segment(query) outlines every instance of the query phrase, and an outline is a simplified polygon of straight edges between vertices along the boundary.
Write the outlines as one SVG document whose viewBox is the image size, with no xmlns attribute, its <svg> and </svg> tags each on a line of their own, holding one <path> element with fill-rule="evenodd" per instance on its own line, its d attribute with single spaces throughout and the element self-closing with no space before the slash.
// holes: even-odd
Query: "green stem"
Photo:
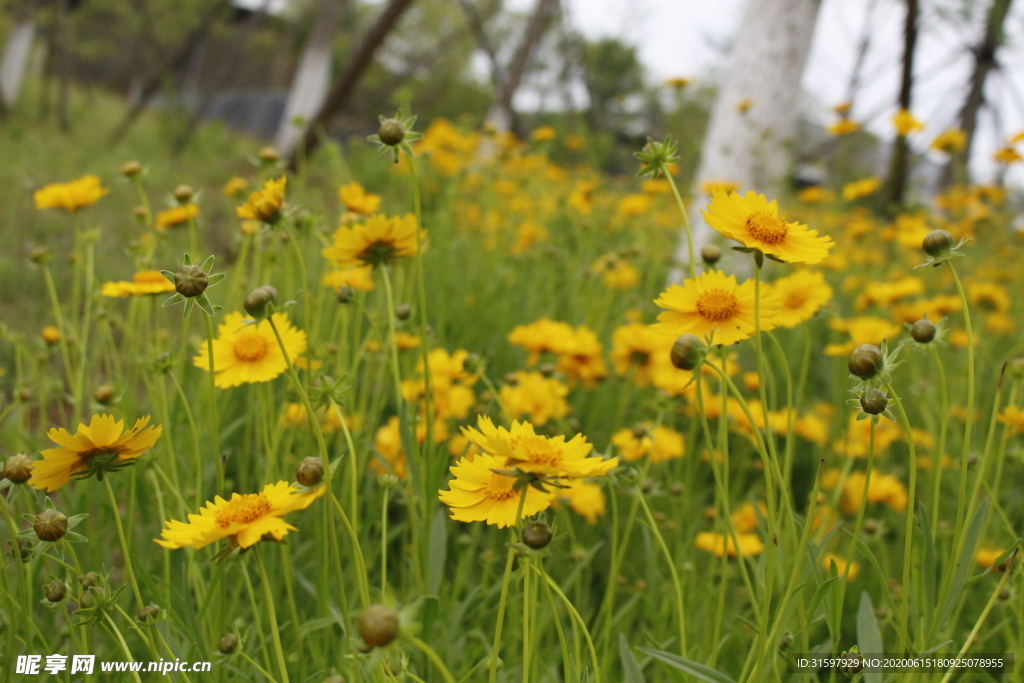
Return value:
<svg viewBox="0 0 1024 683">
<path fill-rule="evenodd" d="M 940 512 L 941 485 L 949 412 L 949 401 L 946 376 L 943 364 L 935 344 L 929 344 L 938 372 L 941 397 L 941 419 L 940 434 L 937 449 L 933 455 L 933 489 L 932 512 L 932 537 L 937 537 Z"/>
<path fill-rule="evenodd" d="M 673 557 L 659 529 L 651 511 L 644 497 L 639 485 L 636 486 L 636 494 L 644 511 L 651 529 L 665 557 L 669 567 L 675 593 L 681 656 L 687 657 L 686 623 L 684 607 L 684 598 L 681 584 Z M 614 581 L 614 576 L 609 578 Z"/>
<path fill-rule="evenodd" d="M 220 443 L 220 435 L 217 405 L 217 392 L 215 374 L 213 345 L 214 335 L 212 317 L 203 312 L 203 317 L 206 329 L 208 362 L 211 419 L 212 423 L 212 435 L 213 447 L 216 460 L 217 490 L 221 496 L 226 496 L 225 469 Z"/>
<path fill-rule="evenodd" d="M 425 642 L 414 635 L 411 635 L 406 637 L 415 647 L 425 654 L 438 670 L 446 683 L 456 683 L 454 678 L 444 663 L 434 650 Z"/>
<path fill-rule="evenodd" d="M 138 606 L 141 611 L 145 606 L 136 579 L 133 568 L 128 544 L 123 527 L 117 500 L 109 480 L 109 475 L 103 479 L 108 496 L 115 522 L 116 529 L 125 564 L 125 572 L 129 582 L 132 587 Z"/>
<path fill-rule="evenodd" d="M 499 656 L 504 617 L 512 568 L 516 553 L 515 549 L 510 545 L 508 550 L 499 601 L 498 612 L 489 665 L 489 683 L 495 683 L 497 675 L 497 667 Z M 515 526 L 518 527 L 521 521 L 526 498 L 527 490 L 523 489 L 520 494 Z"/>
<path fill-rule="evenodd" d="M 591 657 L 594 668 L 595 683 L 600 683 L 601 679 L 598 659 L 591 635 L 588 630 L 584 621 L 574 606 L 561 589 L 546 573 L 541 564 L 540 568 L 531 566 L 530 568 L 541 576 L 546 583 L 560 598 L 585 638 Z"/>
<path fill-rule="evenodd" d="M 667 180 L 670 186 L 679 209 L 682 215 L 684 228 L 686 235 L 688 252 L 690 279 L 696 278 L 696 270 L 695 257 L 693 245 L 692 231 L 687 210 L 678 190 L 673 178 L 667 167 L 663 162 L 659 170 Z"/>
<path fill-rule="evenodd" d="M 89 333 L 92 311 L 94 279 L 94 238 L 89 234 L 86 246 L 85 282 L 84 299 L 84 310 L 80 334 L 79 345 L 80 352 L 77 383 L 75 389 L 76 412 L 80 420 L 84 420 L 87 411 L 85 386 L 88 361 L 88 349 Z"/>
<path fill-rule="evenodd" d="M 115 623 L 108 614 L 104 611 L 103 616 L 106 621 L 106 625 L 117 641 L 127 661 L 131 663 L 135 661 L 122 635 L 118 629 Z M 136 671 L 132 670 L 131 672 L 134 679 L 137 683 L 141 683 L 141 679 Z"/>
<path fill-rule="evenodd" d="M 968 366 L 967 411 L 961 459 L 960 480 L 956 524 L 954 536 L 954 546 L 959 546 L 959 541 L 962 534 L 965 521 L 968 466 L 974 417 L 975 385 L 974 356 L 974 340 L 967 298 L 960 280 L 951 262 L 947 259 L 946 264 L 953 277 L 961 302 L 964 314 L 965 328 L 967 336 L 967 362 Z"/>
<path fill-rule="evenodd" d="M 286 663 L 280 636 L 280 629 L 278 625 L 274 603 L 274 599 L 269 580 L 259 548 L 254 548 L 254 552 L 265 598 L 271 633 L 281 677 L 282 683 L 289 683 Z"/>
</svg>

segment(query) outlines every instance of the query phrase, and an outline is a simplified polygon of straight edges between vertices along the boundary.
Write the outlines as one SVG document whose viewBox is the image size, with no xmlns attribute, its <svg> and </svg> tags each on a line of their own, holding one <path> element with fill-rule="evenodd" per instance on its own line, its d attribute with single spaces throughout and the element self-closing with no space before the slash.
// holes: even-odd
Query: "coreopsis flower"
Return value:
<svg viewBox="0 0 1024 683">
<path fill-rule="evenodd" d="M 712 179 L 701 182 L 700 189 L 702 193 L 711 196 L 718 192 L 731 193 L 738 192 L 741 187 L 741 183 L 723 179 Z"/>
<path fill-rule="evenodd" d="M 241 311 L 225 315 L 223 322 L 218 327 L 218 336 L 213 342 L 215 381 L 217 387 L 228 388 L 247 383 L 271 381 L 287 370 L 287 363 L 270 323 L 266 319 L 252 324 Z M 307 347 L 306 333 L 292 326 L 286 312 L 277 312 L 272 317 L 291 359 L 296 359 L 304 353 Z M 203 342 L 193 360 L 195 366 L 205 371 L 209 368 L 207 345 Z"/>
<path fill-rule="evenodd" d="M 222 192 L 225 196 L 235 198 L 239 197 L 248 189 L 250 185 L 249 181 L 243 178 L 236 176 L 229 179 L 222 188 Z"/>
<path fill-rule="evenodd" d="M 692 83 L 693 79 L 685 77 L 673 77 L 665 80 L 664 85 L 670 88 L 681 89 L 686 87 Z"/>
<path fill-rule="evenodd" d="M 867 458 L 870 442 L 871 420 L 859 420 L 857 411 L 849 415 L 846 434 L 833 442 L 833 448 L 838 454 L 852 458 Z M 875 452 L 876 456 L 885 452 L 892 445 L 899 442 L 904 438 L 902 430 L 893 422 L 889 420 L 880 420 L 875 427 Z"/>
<path fill-rule="evenodd" d="M 51 428 L 47 435 L 50 440 L 58 444 L 60 448 L 42 450 L 42 459 L 33 463 L 33 474 L 28 483 L 33 487 L 51 492 L 57 490 L 74 478 L 85 478 L 94 475 L 101 479 L 107 473 L 134 464 L 134 459 L 151 448 L 162 434 L 162 426 L 147 426 L 150 420 L 148 416 L 138 419 L 132 429 L 125 431 L 125 422 L 105 414 L 92 415 L 89 426 L 80 423 L 74 436 L 62 428 Z"/>
<path fill-rule="evenodd" d="M 832 107 L 832 112 L 841 116 L 847 115 L 852 110 L 853 102 L 848 100 L 840 103 Z"/>
<path fill-rule="evenodd" d="M 643 429 L 625 428 L 613 433 L 611 440 L 612 444 L 625 461 L 631 462 L 648 456 L 653 464 L 657 464 L 672 459 L 683 457 L 685 453 L 685 443 L 683 435 L 671 428 L 660 425 L 655 427 L 648 425 L 642 425 Z"/>
<path fill-rule="evenodd" d="M 54 326 L 45 326 L 40 332 L 41 338 L 49 345 L 57 344 L 61 339 L 61 334 L 58 328 Z"/>
<path fill-rule="evenodd" d="M 842 196 L 845 201 L 850 202 L 869 196 L 878 190 L 881 185 L 881 180 L 875 176 L 870 176 L 845 184 L 842 190 Z"/>
<path fill-rule="evenodd" d="M 287 179 L 286 175 L 276 179 L 268 179 L 264 184 L 261 190 L 251 193 L 246 203 L 236 208 L 236 213 L 239 218 L 258 221 L 265 223 L 272 224 L 276 222 L 280 216 L 284 204 Z"/>
<path fill-rule="evenodd" d="M 34 192 L 33 197 L 35 206 L 38 210 L 53 209 L 61 209 L 71 214 L 93 204 L 109 192 L 109 188 L 103 187 L 100 178 L 94 175 L 86 175 L 78 179 L 65 183 L 58 183 L 50 184 Z"/>
<path fill-rule="evenodd" d="M 595 525 L 600 517 L 606 515 L 606 498 L 600 485 L 580 479 L 576 479 L 568 481 L 557 489 L 557 496 L 568 501 L 571 510 L 577 514 L 586 518 L 589 524 Z"/>
<path fill-rule="evenodd" d="M 694 544 L 697 548 L 721 557 L 726 554 L 733 559 L 737 554 L 736 544 L 732 536 L 714 532 L 701 532 L 696 535 Z M 759 536 L 752 533 L 737 533 L 739 544 L 739 554 L 744 557 L 760 555 L 764 549 L 764 545 Z"/>
<path fill-rule="evenodd" d="M 115 298 L 122 298 L 152 294 L 171 292 L 176 290 L 174 284 L 167 280 L 159 270 L 148 270 L 134 274 L 131 281 L 115 281 L 107 282 L 102 285 L 101 292 L 103 296 Z"/>
<path fill-rule="evenodd" d="M 889 308 L 896 303 L 924 292 L 925 288 L 924 282 L 917 277 L 905 276 L 893 280 L 877 282 L 868 282 L 862 289 L 855 302 L 855 308 L 860 311 L 872 306 L 876 306 L 884 308 Z"/>
<path fill-rule="evenodd" d="M 337 292 L 341 291 L 345 286 L 357 291 L 372 291 L 375 286 L 372 275 L 372 266 L 350 266 L 342 268 L 334 268 L 324 273 L 320 284 Z"/>
<path fill-rule="evenodd" d="M 845 576 L 850 581 L 855 580 L 859 572 L 860 568 L 859 564 L 853 560 L 849 561 L 831 552 L 825 555 L 823 559 L 822 566 L 825 571 L 829 571 L 831 564 L 835 563 L 837 571 L 837 575 L 841 577 Z"/>
<path fill-rule="evenodd" d="M 998 559 L 1007 553 L 1007 550 L 1000 548 L 984 547 L 976 550 L 974 557 L 975 562 L 980 566 L 987 569 L 995 566 Z"/>
<path fill-rule="evenodd" d="M 779 306 L 774 315 L 775 325 L 782 328 L 791 329 L 808 320 L 832 299 L 833 291 L 820 271 L 801 269 L 788 276 L 778 279 L 770 285 Z"/>
<path fill-rule="evenodd" d="M 200 212 L 199 206 L 193 203 L 188 203 L 183 205 L 171 208 L 161 211 L 157 214 L 154 226 L 158 230 L 163 231 L 173 227 L 187 223 L 190 220 L 199 216 Z"/>
<path fill-rule="evenodd" d="M 415 217 L 410 214 L 400 217 L 388 217 L 379 213 L 366 218 L 363 222 L 339 228 L 332 237 L 332 244 L 322 250 L 322 255 L 335 266 L 366 266 L 375 267 L 392 263 L 401 258 L 410 257 L 417 252 L 417 233 L 420 232 L 419 239 L 423 240 L 423 232 L 417 230 Z"/>
<path fill-rule="evenodd" d="M 896 131 L 898 136 L 905 137 L 913 133 L 923 130 L 925 127 L 924 123 L 918 119 L 907 109 L 901 108 L 892 118 L 892 123 Z"/>
<path fill-rule="evenodd" d="M 902 331 L 899 326 L 887 320 L 872 316 L 863 316 L 847 319 L 836 319 L 829 322 L 831 329 L 849 334 L 849 340 L 842 344 L 829 344 L 824 347 L 824 354 L 830 356 L 844 356 L 849 354 L 858 346 L 865 344 L 872 344 L 879 345 L 883 341 L 896 336 Z"/>
<path fill-rule="evenodd" d="M 376 453 L 369 459 L 368 467 L 378 475 L 391 474 L 401 480 L 407 478 L 407 462 L 401 439 L 400 421 L 397 416 L 391 416 L 388 421 L 376 431 L 374 438 L 374 449 Z M 417 432 L 417 439 L 422 443 L 425 439 L 425 424 L 423 437 Z"/>
<path fill-rule="evenodd" d="M 535 366 L 542 353 L 557 353 L 563 342 L 573 334 L 573 328 L 565 322 L 554 321 L 546 317 L 526 325 L 518 325 L 514 327 L 507 337 L 508 342 L 525 349 L 530 353 L 526 363 L 528 367 Z"/>
<path fill-rule="evenodd" d="M 1019 162 L 1024 158 L 1011 146 L 1005 146 L 993 154 L 992 159 L 995 161 L 1009 165 L 1010 164 Z"/>
<path fill-rule="evenodd" d="M 478 429 L 471 427 L 461 427 L 462 433 L 485 453 L 501 458 L 503 462 L 499 466 L 513 468 L 542 477 L 572 479 L 603 476 L 617 466 L 618 458 L 605 459 L 599 456 L 590 456 L 593 447 L 582 434 L 578 434 L 567 442 L 564 436 L 548 437 L 536 434 L 533 425 L 528 422 L 513 421 L 510 429 L 495 426 L 488 416 L 479 416 Z"/>
<path fill-rule="evenodd" d="M 636 286 L 639 282 L 639 272 L 634 266 L 614 253 L 609 253 L 598 258 L 591 266 L 591 272 L 601 276 L 604 284 L 610 289 L 625 290 Z"/>
<path fill-rule="evenodd" d="M 532 131 L 530 137 L 533 142 L 547 142 L 555 139 L 557 135 L 556 131 L 552 126 L 544 125 Z"/>
<path fill-rule="evenodd" d="M 362 185 L 356 182 L 351 182 L 340 187 L 338 191 L 338 197 L 348 212 L 355 214 L 364 215 L 372 214 L 378 210 L 382 199 L 380 195 L 369 193 L 364 189 Z"/>
<path fill-rule="evenodd" d="M 805 188 L 798 193 L 797 200 L 802 203 L 809 204 L 827 203 L 834 200 L 834 194 L 830 191 L 820 186 L 817 185 Z"/>
<path fill-rule="evenodd" d="M 1011 405 L 1004 408 L 999 415 L 998 420 L 1012 429 L 1017 432 L 1024 433 L 1024 410 L 1016 406 Z"/>
<path fill-rule="evenodd" d="M 767 515 L 767 507 L 764 503 L 760 503 L 756 506 L 751 501 L 746 501 L 733 511 L 731 515 L 731 520 L 734 528 L 738 535 L 754 531 L 758 527 L 760 519 Z"/>
<path fill-rule="evenodd" d="M 276 541 L 281 541 L 291 531 L 298 530 L 282 518 L 289 513 L 307 508 L 327 490 L 322 486 L 311 489 L 296 488 L 286 480 L 274 484 L 267 484 L 260 493 L 241 494 L 233 493 L 229 501 L 217 496 L 200 509 L 199 514 L 189 514 L 187 523 L 174 520 L 167 521 L 159 539 L 155 539 L 156 543 L 169 550 L 188 546 L 199 549 L 223 539 L 228 539 L 229 547 L 246 549 L 253 546 L 268 534 Z"/>
<path fill-rule="evenodd" d="M 556 353 L 560 356 L 556 369 L 572 381 L 579 380 L 588 388 L 593 388 L 597 381 L 604 379 L 607 375 L 607 368 L 602 353 L 602 346 L 596 334 L 585 326 L 580 326 L 569 335 L 559 341 L 556 348 Z"/>
<path fill-rule="evenodd" d="M 525 253 L 537 243 L 545 241 L 549 238 L 549 234 L 548 230 L 538 223 L 531 221 L 524 221 L 517 226 L 516 231 L 516 241 L 511 245 L 510 250 L 512 253 L 517 255 Z"/>
<path fill-rule="evenodd" d="M 449 507 L 452 519 L 464 522 L 484 521 L 488 524 L 503 528 L 515 526 L 522 496 L 522 518 L 526 519 L 549 508 L 557 494 L 540 490 L 531 486 L 516 490 L 517 478 L 496 472 L 505 466 L 505 458 L 486 453 L 479 453 L 472 460 L 464 457 L 449 470 L 456 477 L 449 482 L 449 490 L 439 490 L 439 500 Z"/>
<path fill-rule="evenodd" d="M 848 135 L 861 130 L 861 125 L 846 117 L 842 117 L 837 121 L 829 126 L 825 131 L 831 136 L 838 137 Z"/>
<path fill-rule="evenodd" d="M 828 236 L 819 236 L 817 232 L 798 222 L 788 222 L 779 213 L 777 201 L 768 202 L 765 196 L 749 192 L 744 196 L 734 193 L 717 192 L 712 195 L 711 202 L 702 213 L 707 223 L 724 237 L 738 241 L 746 247 L 757 250 L 786 262 L 818 263 L 828 255 L 829 250 L 836 243 Z"/>
<path fill-rule="evenodd" d="M 502 403 L 512 417 L 527 417 L 536 425 L 543 426 L 550 420 L 566 416 L 570 410 L 565 398 L 570 388 L 555 377 L 546 377 L 538 372 L 515 372 L 515 384 L 500 387 L 499 394 Z"/>
<path fill-rule="evenodd" d="M 623 377 L 632 370 L 632 379 L 638 386 L 643 387 L 649 384 L 659 356 L 667 356 L 673 340 L 668 336 L 656 333 L 650 326 L 640 323 L 630 323 L 616 328 L 612 334 L 612 347 L 610 356 L 618 376 Z"/>
<path fill-rule="evenodd" d="M 1011 305 L 1011 298 L 1005 287 L 992 282 L 971 282 L 967 288 L 967 296 L 970 303 L 986 312 L 1004 314 L 1010 311 Z"/>
<path fill-rule="evenodd" d="M 959 129 L 952 128 L 944 131 L 934 138 L 931 144 L 931 149 L 949 154 L 963 151 L 966 146 L 966 135 L 964 131 Z"/>
<path fill-rule="evenodd" d="M 841 506 L 846 514 L 851 515 L 858 511 L 866 489 L 868 504 L 883 504 L 900 513 L 905 512 L 908 504 L 908 491 L 901 481 L 892 475 L 886 474 L 876 469 L 872 471 L 870 483 L 865 487 L 866 479 L 866 473 L 859 471 L 851 472 L 846 479 L 841 500 Z"/>
<path fill-rule="evenodd" d="M 659 322 L 651 326 L 656 332 L 674 336 L 693 334 L 702 338 L 711 338 L 713 344 L 729 345 L 753 336 L 755 329 L 755 289 L 753 281 L 747 281 L 738 286 L 734 275 L 726 276 L 722 271 L 708 270 L 695 279 L 685 280 L 682 287 L 673 284 L 653 302 L 666 310 L 658 316 Z M 760 305 L 760 329 L 764 331 L 774 329 L 774 315 L 778 306 L 777 300 L 762 293 Z"/>
</svg>

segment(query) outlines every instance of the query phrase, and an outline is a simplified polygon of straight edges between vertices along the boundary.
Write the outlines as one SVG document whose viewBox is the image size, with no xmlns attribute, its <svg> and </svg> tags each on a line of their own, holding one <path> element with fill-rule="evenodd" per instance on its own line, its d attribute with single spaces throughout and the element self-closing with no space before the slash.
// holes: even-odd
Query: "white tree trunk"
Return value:
<svg viewBox="0 0 1024 683">
<path fill-rule="evenodd" d="M 749 0 L 735 40 L 726 81 L 722 85 L 712 111 L 703 145 L 691 215 L 695 246 L 698 250 L 709 238 L 711 231 L 700 214 L 705 198 L 699 191 L 704 181 L 725 180 L 739 183 L 743 192 L 750 190 L 773 194 L 780 188 L 791 162 L 790 145 L 797 129 L 802 75 L 813 38 L 815 25 L 821 0 Z M 685 263 L 687 259 L 686 239 L 683 234 L 676 256 L 677 263 Z M 740 109 L 743 102 L 750 103 L 744 114 Z"/>
<path fill-rule="evenodd" d="M 284 155 L 291 155 L 299 141 L 305 135 L 306 125 L 296 125 L 296 119 L 303 119 L 307 124 L 320 110 L 325 100 L 331 84 L 331 69 L 334 37 L 340 20 L 344 3 L 340 0 L 319 0 L 313 28 L 296 70 L 284 113 L 275 136 L 275 146 Z"/>
<path fill-rule="evenodd" d="M 35 34 L 35 24 L 31 17 L 27 17 L 18 21 L 13 28 L 9 36 L 0 59 L 0 93 L 6 106 L 11 107 L 16 103 L 28 62 L 32 44 Z"/>
</svg>

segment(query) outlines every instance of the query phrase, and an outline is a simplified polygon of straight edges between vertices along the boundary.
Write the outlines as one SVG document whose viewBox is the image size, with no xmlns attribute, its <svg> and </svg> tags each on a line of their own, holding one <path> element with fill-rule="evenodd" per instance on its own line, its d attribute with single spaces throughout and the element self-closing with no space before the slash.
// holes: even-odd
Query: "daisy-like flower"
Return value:
<svg viewBox="0 0 1024 683">
<path fill-rule="evenodd" d="M 896 337 L 901 331 L 901 327 L 887 320 L 872 316 L 861 316 L 847 319 L 836 319 L 829 322 L 830 327 L 839 332 L 846 332 L 849 336 L 849 340 L 844 344 L 829 344 L 823 349 L 826 356 L 846 356 L 861 344 L 871 344 L 880 345 L 882 341 Z"/>
<path fill-rule="evenodd" d="M 881 180 L 875 176 L 870 176 L 845 184 L 842 190 L 843 199 L 848 202 L 869 196 L 879 189 L 881 185 Z"/>
<path fill-rule="evenodd" d="M 564 341 L 573 335 L 574 331 L 570 325 L 561 321 L 554 321 L 546 317 L 526 325 L 516 325 L 507 336 L 509 343 L 526 349 L 530 354 L 526 362 L 528 367 L 535 366 L 543 353 L 557 353 L 564 345 Z"/>
<path fill-rule="evenodd" d="M 844 576 L 850 581 L 855 580 L 859 572 L 860 568 L 859 564 L 854 561 L 849 561 L 834 553 L 829 552 L 823 557 L 822 567 L 826 572 L 830 570 L 830 565 L 834 562 L 836 566 L 838 576 Z M 846 573 L 849 564 L 849 574 Z"/>
<path fill-rule="evenodd" d="M 1016 406 L 1007 406 L 999 415 L 998 420 L 1017 432 L 1024 433 L 1024 410 Z"/>
<path fill-rule="evenodd" d="M 283 176 L 277 179 L 270 179 L 265 182 L 261 190 L 251 193 L 246 203 L 236 208 L 236 213 L 239 218 L 259 221 L 270 224 L 276 222 L 279 217 L 284 203 L 287 177 Z"/>
<path fill-rule="evenodd" d="M 193 203 L 183 205 L 160 211 L 157 215 L 155 222 L 155 229 L 162 231 L 186 223 L 191 219 L 198 217 L 200 213 L 199 206 Z"/>
<path fill-rule="evenodd" d="M 298 531 L 295 527 L 281 519 L 288 513 L 306 508 L 327 491 L 323 486 L 312 489 L 296 489 L 288 481 L 281 481 L 275 484 L 267 484 L 260 493 L 240 494 L 234 493 L 228 501 L 217 495 L 213 502 L 207 502 L 198 515 L 190 514 L 187 523 L 174 520 L 166 522 L 160 538 L 153 540 L 164 548 L 175 549 L 187 546 L 198 549 L 223 539 L 228 539 L 230 548 L 238 547 L 245 549 L 254 545 L 268 534 L 279 542 L 291 531 Z"/>
<path fill-rule="evenodd" d="M 827 133 L 831 136 L 838 137 L 848 135 L 858 131 L 861 129 L 861 125 L 848 118 L 844 117 L 827 127 Z"/>
<path fill-rule="evenodd" d="M 270 381 L 286 371 L 287 364 L 271 325 L 266 319 L 252 324 L 242 312 L 234 312 L 225 316 L 224 321 L 218 326 L 218 337 L 213 342 L 215 381 L 217 387 L 228 388 L 247 383 Z M 304 353 L 307 347 L 306 333 L 292 326 L 285 312 L 273 313 L 273 319 L 291 359 L 296 359 Z M 203 343 L 193 361 L 195 366 L 208 371 L 207 345 Z"/>
<path fill-rule="evenodd" d="M 561 499 L 567 500 L 572 511 L 586 518 L 589 524 L 595 525 L 600 517 L 606 515 L 606 499 L 600 485 L 582 480 L 571 480 L 558 489 L 557 495 Z"/>
<path fill-rule="evenodd" d="M 75 180 L 65 183 L 50 184 L 33 193 L 33 197 L 36 208 L 40 210 L 51 209 L 62 209 L 70 213 L 76 212 L 93 204 L 109 192 L 109 188 L 103 187 L 100 178 L 94 175 L 87 175 Z"/>
<path fill-rule="evenodd" d="M 476 455 L 471 459 L 465 457 L 449 469 L 455 477 L 449 484 L 450 489 L 438 491 L 440 501 L 449 506 L 452 520 L 466 522 L 484 521 L 488 524 L 503 528 L 515 526 L 522 496 L 522 519 L 528 518 L 547 509 L 556 496 L 554 492 L 543 492 L 531 486 L 515 491 L 516 478 L 495 472 L 504 467 L 505 458 L 483 453 Z"/>
<path fill-rule="evenodd" d="M 369 193 L 364 189 L 362 185 L 356 182 L 352 182 L 340 187 L 338 193 L 339 199 L 345 207 L 347 211 L 354 214 L 367 215 L 372 214 L 378 210 L 382 199 L 380 195 Z"/>
<path fill-rule="evenodd" d="M 353 266 L 349 267 L 332 269 L 324 273 L 321 283 L 324 287 L 330 288 L 339 293 L 343 287 L 349 287 L 353 290 L 360 291 L 372 291 L 375 287 L 372 276 L 372 268 L 367 266 Z"/>
<path fill-rule="evenodd" d="M 740 183 L 728 180 L 721 179 L 717 180 L 712 179 L 703 181 L 700 186 L 701 192 L 710 196 L 719 191 L 729 193 L 738 192 L 741 187 Z"/>
<path fill-rule="evenodd" d="M 931 142 L 931 149 L 949 154 L 963 151 L 966 146 L 966 134 L 961 129 L 947 129 L 941 133 Z"/>
<path fill-rule="evenodd" d="M 235 198 L 239 197 L 248 189 L 250 185 L 249 181 L 244 178 L 236 176 L 229 179 L 222 188 L 222 192 L 225 196 Z"/>
<path fill-rule="evenodd" d="M 660 322 L 651 326 L 658 333 L 676 336 L 689 333 L 702 338 L 713 337 L 711 343 L 729 345 L 753 336 L 755 330 L 754 317 L 755 306 L 754 283 L 748 280 L 739 286 L 734 275 L 727 276 L 721 271 L 709 270 L 695 279 L 685 280 L 682 287 L 673 284 L 653 302 L 666 310 L 657 317 Z M 764 331 L 774 329 L 774 315 L 777 308 L 777 300 L 762 293 L 760 329 Z"/>
<path fill-rule="evenodd" d="M 777 201 L 768 202 L 765 196 L 748 191 L 743 198 L 737 193 L 715 192 L 712 196 L 712 200 L 707 209 L 702 212 L 707 223 L 726 238 L 738 241 L 748 248 L 756 249 L 786 262 L 818 263 L 826 257 L 834 241 L 826 236 L 818 236 L 818 232 L 799 222 L 788 222 L 779 212 Z"/>
<path fill-rule="evenodd" d="M 778 327 L 792 329 L 808 320 L 827 303 L 832 299 L 833 290 L 826 282 L 824 276 L 820 271 L 801 269 L 772 283 L 771 289 L 779 303 L 779 307 L 775 313 L 774 322 Z"/>
<path fill-rule="evenodd" d="M 511 430 L 495 426 L 487 416 L 479 416 L 478 421 L 479 431 L 471 427 L 462 427 L 462 433 L 473 443 L 480 447 L 484 452 L 502 458 L 502 466 L 541 476 L 570 479 L 603 476 L 617 466 L 618 458 L 604 459 L 598 456 L 590 457 L 592 446 L 581 433 L 566 442 L 564 435 L 551 438 L 536 434 L 533 425 L 527 422 L 513 421 Z"/>
<path fill-rule="evenodd" d="M 644 425 L 645 429 L 638 434 L 637 429 L 627 428 L 621 429 L 612 435 L 611 443 L 626 461 L 634 461 L 649 456 L 653 465 L 669 460 L 682 457 L 685 453 L 685 443 L 683 435 L 671 428 L 663 426 Z"/>
<path fill-rule="evenodd" d="M 134 459 L 152 447 L 162 433 L 162 426 L 148 426 L 150 416 L 139 418 L 131 430 L 125 432 L 123 420 L 115 421 L 114 417 L 104 414 L 92 415 L 90 425 L 80 424 L 74 436 L 62 428 L 49 430 L 47 437 L 61 447 L 42 451 L 42 460 L 33 463 L 33 474 L 28 483 L 33 487 L 51 492 L 57 490 L 75 477 L 88 477 L 95 473 L 99 479 L 107 472 L 114 471 L 135 463 Z"/>
<path fill-rule="evenodd" d="M 640 387 L 647 386 L 651 381 L 653 372 L 657 365 L 659 356 L 668 356 L 673 340 L 665 335 L 659 334 L 643 323 L 636 322 L 620 326 L 612 333 L 612 347 L 610 356 L 618 376 L 622 377 L 633 369 L 633 381 Z"/>
<path fill-rule="evenodd" d="M 565 398 L 569 391 L 568 386 L 555 377 L 546 377 L 538 372 L 524 372 L 520 371 L 515 373 L 515 383 L 501 387 L 499 394 L 501 402 L 512 417 L 527 417 L 536 425 L 543 426 L 550 420 L 566 416 L 570 410 Z"/>
<path fill-rule="evenodd" d="M 904 137 L 916 132 L 924 130 L 925 126 L 923 122 L 918 119 L 907 109 L 902 108 L 892 117 L 892 123 L 898 135 Z"/>
<path fill-rule="evenodd" d="M 694 544 L 697 548 L 721 557 L 725 554 L 732 558 L 737 556 L 736 545 L 732 536 L 714 532 L 701 532 L 696 535 Z M 738 533 L 739 547 L 739 554 L 745 557 L 759 555 L 764 549 L 764 545 L 759 536 L 752 533 Z"/>
<path fill-rule="evenodd" d="M 1023 157 L 1011 146 L 1005 146 L 992 155 L 993 160 L 1007 165 L 1021 161 Z"/>
<path fill-rule="evenodd" d="M 104 283 L 100 291 L 103 296 L 115 298 L 125 298 L 133 296 L 171 292 L 175 291 L 175 285 L 166 279 L 159 270 L 147 270 L 133 275 L 131 281 L 113 281 Z"/>
<path fill-rule="evenodd" d="M 322 250 L 323 256 L 337 266 L 378 266 L 392 263 L 398 259 L 415 255 L 417 248 L 417 227 L 415 217 L 410 214 L 400 217 L 388 217 L 382 214 L 368 216 L 364 222 L 355 224 L 350 227 L 341 227 L 334 233 L 331 246 Z"/>
</svg>

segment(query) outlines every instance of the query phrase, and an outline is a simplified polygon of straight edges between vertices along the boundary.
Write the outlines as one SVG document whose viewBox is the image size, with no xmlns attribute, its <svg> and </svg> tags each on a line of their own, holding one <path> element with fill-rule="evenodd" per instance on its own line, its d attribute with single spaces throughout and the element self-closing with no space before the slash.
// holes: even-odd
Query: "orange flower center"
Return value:
<svg viewBox="0 0 1024 683">
<path fill-rule="evenodd" d="M 492 500 L 503 501 L 513 497 L 518 493 L 513 488 L 515 482 L 514 478 L 502 475 L 493 472 L 489 481 L 484 488 L 485 495 Z"/>
<path fill-rule="evenodd" d="M 555 465 L 561 462 L 563 454 L 560 445 L 541 436 L 524 435 L 511 437 L 509 442 L 517 459 L 537 464 L 550 465 Z"/>
<path fill-rule="evenodd" d="M 746 221 L 746 227 L 749 233 L 756 239 L 768 244 L 778 244 L 785 239 L 788 229 L 786 222 L 779 215 L 774 215 L 766 211 L 758 211 L 749 215 Z"/>
<path fill-rule="evenodd" d="M 269 342 L 262 336 L 255 334 L 250 334 L 236 340 L 233 346 L 233 353 L 239 360 L 247 362 L 254 362 L 259 361 L 265 358 L 269 350 Z"/>
<path fill-rule="evenodd" d="M 728 319 L 736 313 L 738 306 L 737 299 L 733 293 L 720 289 L 711 289 L 702 293 L 697 300 L 696 307 L 699 314 L 706 319 L 717 322 Z"/>
<path fill-rule="evenodd" d="M 229 501 L 216 513 L 215 520 L 218 526 L 222 528 L 228 528 L 234 524 L 248 524 L 268 514 L 272 508 L 270 501 L 263 493 L 257 494 L 245 494 Z"/>
<path fill-rule="evenodd" d="M 808 293 L 800 290 L 793 290 L 786 293 L 784 300 L 784 306 L 789 309 L 797 309 L 803 306 L 808 301 Z"/>
</svg>

